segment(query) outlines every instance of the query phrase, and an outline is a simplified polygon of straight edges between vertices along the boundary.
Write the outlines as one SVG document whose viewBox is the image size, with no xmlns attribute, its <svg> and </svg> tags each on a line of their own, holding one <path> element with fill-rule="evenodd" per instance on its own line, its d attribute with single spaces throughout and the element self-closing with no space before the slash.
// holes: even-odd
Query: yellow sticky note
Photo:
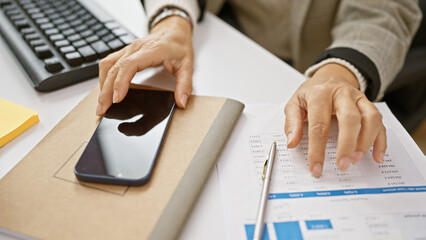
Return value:
<svg viewBox="0 0 426 240">
<path fill-rule="evenodd" d="M 38 116 L 36 112 L 32 110 L 14 103 L 10 102 L 0 98 L 0 148 L 7 143 L 33 125 L 39 121 Z"/>
</svg>

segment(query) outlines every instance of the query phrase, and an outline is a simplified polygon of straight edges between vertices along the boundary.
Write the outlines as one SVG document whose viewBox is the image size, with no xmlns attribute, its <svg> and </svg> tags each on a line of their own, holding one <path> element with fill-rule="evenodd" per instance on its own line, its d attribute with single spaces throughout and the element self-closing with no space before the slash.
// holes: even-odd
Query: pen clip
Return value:
<svg viewBox="0 0 426 240">
<path fill-rule="evenodd" d="M 269 157 L 268 158 L 264 163 L 262 174 L 262 180 L 264 180 L 266 176 L 266 173 L 267 165 Z"/>
</svg>

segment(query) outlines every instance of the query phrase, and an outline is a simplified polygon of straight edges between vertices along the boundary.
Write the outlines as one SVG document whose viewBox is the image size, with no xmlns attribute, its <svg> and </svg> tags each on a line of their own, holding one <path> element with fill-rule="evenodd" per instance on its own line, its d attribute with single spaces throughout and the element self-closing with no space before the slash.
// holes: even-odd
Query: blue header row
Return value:
<svg viewBox="0 0 426 240">
<path fill-rule="evenodd" d="M 403 187 L 399 187 L 377 188 L 373 188 L 351 189 L 343 190 L 321 191 L 298 192 L 290 193 L 269 193 L 269 199 L 286 199 L 301 198 L 320 197 L 343 196 L 351 195 L 374 194 L 398 193 L 417 192 L 426 192 L 426 186 L 407 186 Z"/>
</svg>

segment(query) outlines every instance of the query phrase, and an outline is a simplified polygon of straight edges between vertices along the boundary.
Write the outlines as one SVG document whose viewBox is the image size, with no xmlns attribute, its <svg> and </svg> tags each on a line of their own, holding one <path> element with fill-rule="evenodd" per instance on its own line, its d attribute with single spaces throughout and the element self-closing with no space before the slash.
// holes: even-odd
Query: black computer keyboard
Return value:
<svg viewBox="0 0 426 240">
<path fill-rule="evenodd" d="M 110 53 L 120 49 L 133 41 L 135 37 L 105 12 L 89 0 L 0 0 L 0 33 L 12 51 L 27 74 L 30 81 L 35 88 L 40 91 L 49 91 L 64 87 L 71 84 L 94 77 L 98 75 L 98 61 Z"/>
</svg>

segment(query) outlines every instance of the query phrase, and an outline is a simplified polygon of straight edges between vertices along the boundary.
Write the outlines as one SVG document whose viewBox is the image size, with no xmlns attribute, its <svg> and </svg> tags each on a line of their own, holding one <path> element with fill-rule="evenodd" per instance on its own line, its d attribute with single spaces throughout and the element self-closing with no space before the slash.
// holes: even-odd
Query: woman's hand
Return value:
<svg viewBox="0 0 426 240">
<path fill-rule="evenodd" d="M 186 102 L 192 91 L 192 79 L 194 59 L 193 52 L 191 26 L 189 22 L 181 17 L 177 16 L 171 16 L 161 21 L 153 28 L 148 36 L 135 40 L 129 45 L 117 52 L 110 54 L 99 62 L 99 69 L 100 91 L 96 115 L 103 116 L 112 103 L 117 103 L 123 100 L 127 93 L 132 79 L 136 73 L 149 67 L 153 67 L 162 65 L 172 74 L 176 77 L 175 96 L 175 101 L 179 107 L 185 108 Z"/>
<path fill-rule="evenodd" d="M 287 137 L 287 144 L 289 148 L 293 148 L 297 146 L 301 140 L 302 134 L 303 122 L 308 120 L 308 136 L 309 142 L 308 157 L 309 167 L 313 176 L 320 177 L 322 173 L 326 145 L 330 128 L 330 124 L 332 115 L 336 115 L 339 129 L 337 149 L 336 164 L 342 172 L 347 170 L 350 164 L 358 162 L 369 149 L 372 144 L 374 145 L 373 154 L 374 160 L 379 163 L 383 162 L 384 153 L 386 149 L 386 133 L 385 128 L 382 122 L 382 116 L 375 106 L 369 101 L 363 93 L 358 90 L 359 86 L 356 77 L 346 68 L 339 64 L 331 63 L 325 65 L 316 71 L 314 75 L 300 86 L 286 105 L 285 110 L 286 119 L 285 124 L 285 133 Z"/>
</svg>

